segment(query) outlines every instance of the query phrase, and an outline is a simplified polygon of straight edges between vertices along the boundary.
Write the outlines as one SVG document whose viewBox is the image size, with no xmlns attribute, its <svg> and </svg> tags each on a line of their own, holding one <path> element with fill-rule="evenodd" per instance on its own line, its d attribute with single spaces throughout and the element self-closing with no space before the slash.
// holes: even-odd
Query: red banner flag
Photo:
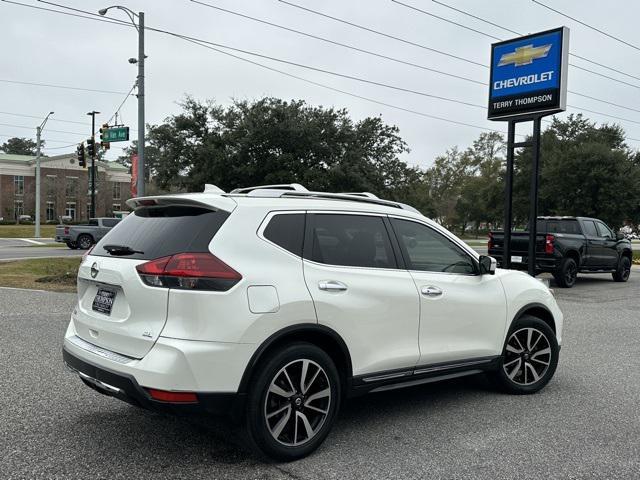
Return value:
<svg viewBox="0 0 640 480">
<path fill-rule="evenodd" d="M 131 171 L 131 196 L 136 198 L 137 194 L 137 189 L 138 167 L 138 155 L 134 154 L 131 158 L 131 166 L 132 164 Z"/>
</svg>

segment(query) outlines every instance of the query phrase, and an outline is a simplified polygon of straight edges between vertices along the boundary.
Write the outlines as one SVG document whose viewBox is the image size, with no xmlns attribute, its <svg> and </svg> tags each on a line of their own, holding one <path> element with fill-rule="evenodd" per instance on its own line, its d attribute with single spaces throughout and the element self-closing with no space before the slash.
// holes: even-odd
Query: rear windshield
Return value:
<svg viewBox="0 0 640 480">
<path fill-rule="evenodd" d="M 155 206 L 139 208 L 122 220 L 98 242 L 91 254 L 99 256 L 110 256 L 109 252 L 104 249 L 103 245 L 115 245 L 129 247 L 133 250 L 144 253 L 136 253 L 120 257 L 128 259 L 153 259 L 185 252 L 206 252 L 210 242 L 230 213 L 220 210 L 216 211 L 193 206 Z"/>
<path fill-rule="evenodd" d="M 554 233 L 577 234 L 581 234 L 580 226 L 577 220 L 567 219 L 565 220 L 549 220 L 543 221 L 539 220 L 537 227 L 539 233 Z"/>
</svg>

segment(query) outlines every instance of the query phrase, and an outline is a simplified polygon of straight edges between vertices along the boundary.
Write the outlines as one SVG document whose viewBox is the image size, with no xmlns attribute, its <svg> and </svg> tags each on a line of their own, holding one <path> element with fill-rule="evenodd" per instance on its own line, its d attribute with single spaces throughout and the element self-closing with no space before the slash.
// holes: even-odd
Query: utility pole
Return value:
<svg viewBox="0 0 640 480">
<path fill-rule="evenodd" d="M 145 58 L 144 49 L 144 12 L 138 12 L 138 76 L 137 80 L 138 94 L 138 166 L 137 191 L 139 197 L 145 196 L 145 171 L 144 162 L 145 140 L 145 90 L 144 67 Z"/>
<path fill-rule="evenodd" d="M 129 63 L 133 64 L 138 63 L 138 69 L 137 84 L 138 92 L 137 96 L 138 100 L 138 155 L 137 186 L 137 196 L 145 196 L 145 169 L 144 165 L 145 161 L 145 94 L 144 71 L 145 56 L 144 51 L 144 32 L 145 28 L 144 17 L 144 12 L 138 12 L 137 14 L 130 9 L 121 5 L 115 5 L 98 10 L 98 15 L 105 16 L 110 9 L 115 8 L 125 12 L 138 32 L 138 59 L 130 58 Z M 135 21 L 136 16 L 138 21 Z"/>
<path fill-rule="evenodd" d="M 41 168 L 40 164 L 41 156 L 41 133 L 50 115 L 55 113 L 50 111 L 36 131 L 37 141 L 36 170 L 36 176 L 35 181 L 36 185 L 35 200 L 35 232 L 34 234 L 36 238 L 41 238 L 41 221 L 40 217 L 41 211 L 40 205 L 41 201 Z"/>
<path fill-rule="evenodd" d="M 90 217 L 95 219 L 96 215 L 96 203 L 95 190 L 96 178 L 97 174 L 95 166 L 95 115 L 101 113 L 97 111 L 91 111 L 86 114 L 92 116 L 92 126 L 91 143 L 93 144 L 93 148 L 89 150 L 91 158 L 91 182 L 90 186 L 91 192 L 91 206 Z"/>
</svg>

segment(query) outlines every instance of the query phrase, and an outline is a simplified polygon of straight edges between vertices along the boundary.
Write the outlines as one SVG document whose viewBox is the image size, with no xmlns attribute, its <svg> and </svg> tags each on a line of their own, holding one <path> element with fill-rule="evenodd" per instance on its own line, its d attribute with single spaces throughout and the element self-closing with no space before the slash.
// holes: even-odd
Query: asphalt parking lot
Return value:
<svg viewBox="0 0 640 480">
<path fill-rule="evenodd" d="M 636 268 L 627 284 L 612 283 L 610 275 L 581 276 L 572 290 L 555 289 L 565 316 L 565 333 L 559 368 L 554 379 L 541 393 L 530 396 L 508 396 L 490 390 L 483 376 L 371 395 L 349 402 L 325 444 L 310 458 L 287 464 L 264 464 L 236 444 L 228 427 L 217 422 L 205 424 L 150 413 L 95 393 L 64 368 L 61 358 L 61 342 L 75 296 L 66 294 L 0 289 L 0 479 L 117 478 L 140 479 L 146 478 L 367 479 L 426 478 L 461 479 L 629 479 L 640 477 L 640 272 Z"/>
</svg>

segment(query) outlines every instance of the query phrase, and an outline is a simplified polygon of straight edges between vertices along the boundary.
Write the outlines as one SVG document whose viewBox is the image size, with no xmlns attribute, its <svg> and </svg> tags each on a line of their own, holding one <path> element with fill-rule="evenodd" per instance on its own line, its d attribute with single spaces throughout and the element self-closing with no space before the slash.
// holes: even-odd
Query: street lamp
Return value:
<svg viewBox="0 0 640 480">
<path fill-rule="evenodd" d="M 121 10 L 125 12 L 138 32 L 138 57 L 137 62 L 133 59 L 129 59 L 129 63 L 137 63 L 138 67 L 137 85 L 138 91 L 137 97 L 138 99 L 138 160 L 137 183 L 137 196 L 144 196 L 145 192 L 144 169 L 145 129 L 145 109 L 144 104 L 145 96 L 144 73 L 144 63 L 145 59 L 144 48 L 144 12 L 138 12 L 137 14 L 128 8 L 120 5 L 115 5 L 101 9 L 97 12 L 102 16 L 105 16 L 109 10 L 113 8 Z M 137 17 L 138 22 L 134 21 Z"/>
<path fill-rule="evenodd" d="M 46 116 L 40 126 L 37 127 L 37 143 L 36 170 L 36 177 L 35 181 L 36 185 L 35 212 L 35 237 L 40 239 L 41 233 L 40 208 L 41 186 L 40 164 L 41 154 L 41 133 L 49 118 L 55 112 L 51 111 Z"/>
</svg>

